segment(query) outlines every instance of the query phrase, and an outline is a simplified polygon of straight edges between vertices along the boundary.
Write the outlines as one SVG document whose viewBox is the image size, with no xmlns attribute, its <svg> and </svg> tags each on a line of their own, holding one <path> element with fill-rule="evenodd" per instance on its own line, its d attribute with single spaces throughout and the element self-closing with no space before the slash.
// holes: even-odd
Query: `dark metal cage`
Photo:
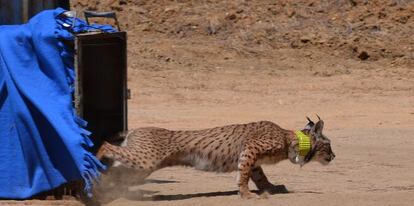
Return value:
<svg viewBox="0 0 414 206">
<path fill-rule="evenodd" d="M 120 132 L 127 130 L 127 101 L 128 97 L 127 82 L 127 69 L 126 32 L 115 32 L 113 33 L 86 33 L 76 35 L 75 42 L 75 66 L 76 74 L 75 97 L 75 107 L 79 115 L 87 121 L 88 125 L 87 129 L 92 132 L 91 138 L 95 144 L 94 151 L 101 145 L 102 141 Z"/>
</svg>

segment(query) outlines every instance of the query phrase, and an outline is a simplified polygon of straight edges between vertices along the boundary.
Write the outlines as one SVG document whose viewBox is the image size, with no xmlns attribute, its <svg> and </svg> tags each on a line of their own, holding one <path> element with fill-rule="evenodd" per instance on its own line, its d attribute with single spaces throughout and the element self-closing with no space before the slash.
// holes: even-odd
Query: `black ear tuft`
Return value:
<svg viewBox="0 0 414 206">
<path fill-rule="evenodd" d="M 321 121 L 321 119 L 317 113 L 316 115 L 319 121 Z"/>
<path fill-rule="evenodd" d="M 318 137 L 322 136 L 322 132 L 323 130 L 324 124 L 323 120 L 319 120 L 314 126 L 313 128 L 312 126 L 311 133 L 312 133 L 318 136 Z"/>
<path fill-rule="evenodd" d="M 309 117 L 306 117 L 308 121 L 308 122 L 304 129 L 307 130 L 311 130 L 315 124 Z"/>
</svg>

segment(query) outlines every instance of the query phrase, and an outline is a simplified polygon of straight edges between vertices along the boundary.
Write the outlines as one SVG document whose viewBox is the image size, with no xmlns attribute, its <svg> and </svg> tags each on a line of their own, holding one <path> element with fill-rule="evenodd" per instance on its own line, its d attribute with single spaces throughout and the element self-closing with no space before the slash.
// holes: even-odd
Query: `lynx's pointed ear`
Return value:
<svg viewBox="0 0 414 206">
<path fill-rule="evenodd" d="M 317 113 L 316 115 L 319 121 L 321 121 L 321 119 Z"/>
<path fill-rule="evenodd" d="M 308 122 L 304 129 L 307 130 L 311 130 L 312 128 L 315 124 L 309 117 L 306 117 L 308 121 Z"/>
<path fill-rule="evenodd" d="M 323 130 L 324 124 L 323 120 L 319 118 L 319 117 L 318 115 L 319 120 L 314 126 L 313 128 L 312 126 L 311 133 L 311 134 L 315 134 L 317 136 L 315 137 L 320 137 L 322 136 L 322 132 Z"/>
</svg>

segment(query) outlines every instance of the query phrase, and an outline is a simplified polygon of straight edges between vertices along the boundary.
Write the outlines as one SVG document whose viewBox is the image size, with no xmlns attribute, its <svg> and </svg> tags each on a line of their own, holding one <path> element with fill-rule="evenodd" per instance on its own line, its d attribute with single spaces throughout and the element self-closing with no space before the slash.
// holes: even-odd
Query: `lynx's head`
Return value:
<svg viewBox="0 0 414 206">
<path fill-rule="evenodd" d="M 324 123 L 322 119 L 318 116 L 318 122 L 315 124 L 308 116 L 307 118 L 309 122 L 308 123 L 302 131 L 311 138 L 311 149 L 304 159 L 305 163 L 311 161 L 311 160 L 315 160 L 319 162 L 324 165 L 326 165 L 335 158 L 335 155 L 331 147 L 331 141 L 322 133 L 324 125 Z"/>
</svg>

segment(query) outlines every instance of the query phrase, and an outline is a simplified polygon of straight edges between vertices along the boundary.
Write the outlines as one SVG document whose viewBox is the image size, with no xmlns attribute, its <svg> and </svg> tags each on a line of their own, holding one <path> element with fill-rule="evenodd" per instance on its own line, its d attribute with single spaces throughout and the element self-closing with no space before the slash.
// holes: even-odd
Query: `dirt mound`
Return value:
<svg viewBox="0 0 414 206">
<path fill-rule="evenodd" d="M 401 0 L 339 0 L 333 1 L 321 0 L 245 1 L 247 0 L 229 1 L 212 0 L 208 1 L 177 1 L 93 0 L 73 0 L 72 7 L 79 10 L 85 9 L 102 11 L 111 10 L 118 11 L 122 28 L 134 34 L 131 38 L 140 38 L 144 35 L 168 39 L 178 39 L 182 41 L 204 41 L 222 44 L 221 49 L 228 51 L 233 51 L 242 56 L 270 56 L 269 50 L 288 48 L 299 49 L 303 48 L 316 49 L 339 56 L 361 60 L 375 61 L 385 59 L 399 65 L 413 64 L 414 54 L 414 40 L 412 39 L 414 28 L 413 16 L 414 12 L 414 2 Z"/>
</svg>

